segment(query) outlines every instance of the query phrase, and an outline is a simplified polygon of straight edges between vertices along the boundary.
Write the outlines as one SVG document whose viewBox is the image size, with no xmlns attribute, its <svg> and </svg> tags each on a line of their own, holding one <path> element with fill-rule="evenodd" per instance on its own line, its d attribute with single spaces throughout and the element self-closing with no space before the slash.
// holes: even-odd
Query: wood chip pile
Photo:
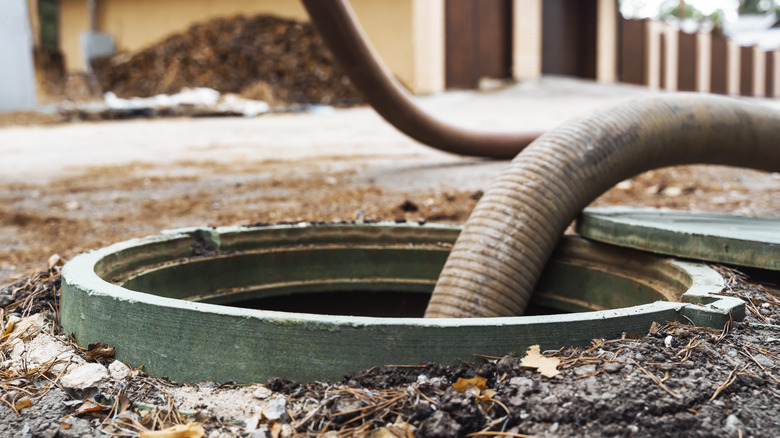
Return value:
<svg viewBox="0 0 780 438">
<path fill-rule="evenodd" d="M 346 75 L 336 66 L 331 54 L 311 24 L 264 15 L 251 17 L 239 16 L 228 18 L 218 18 L 191 26 L 187 31 L 173 35 L 137 53 L 121 53 L 93 60 L 93 69 L 103 92 L 112 91 L 120 97 L 147 97 L 159 94 L 174 94 L 185 88 L 204 87 L 212 88 L 224 93 L 238 93 L 247 98 L 266 101 L 273 106 L 296 104 L 350 105 L 360 103 L 361 99 Z"/>
</svg>

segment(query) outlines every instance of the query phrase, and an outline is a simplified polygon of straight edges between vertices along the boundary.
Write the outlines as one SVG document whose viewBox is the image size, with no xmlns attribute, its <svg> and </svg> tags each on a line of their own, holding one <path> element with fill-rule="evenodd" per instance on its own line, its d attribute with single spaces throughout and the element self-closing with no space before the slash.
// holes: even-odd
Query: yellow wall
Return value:
<svg viewBox="0 0 780 438">
<path fill-rule="evenodd" d="M 424 12 L 429 15 L 444 14 L 443 0 L 351 0 L 352 5 L 371 41 L 383 59 L 400 80 L 416 92 L 434 92 L 443 89 L 444 68 L 443 63 L 444 34 L 443 23 L 431 26 L 419 17 Z M 227 17 L 239 14 L 249 15 L 268 13 L 286 18 L 309 20 L 300 1 L 288 0 L 97 0 L 98 8 L 97 31 L 112 34 L 118 51 L 137 51 L 173 33 L 185 30 L 192 24 L 220 16 Z M 86 0 L 60 0 L 61 23 L 60 28 L 60 41 L 68 72 L 84 71 L 84 64 L 78 35 L 88 30 L 89 24 Z M 428 36 L 421 39 L 419 29 L 416 38 L 412 29 L 416 26 Z M 432 10 L 430 4 L 437 5 Z"/>
</svg>

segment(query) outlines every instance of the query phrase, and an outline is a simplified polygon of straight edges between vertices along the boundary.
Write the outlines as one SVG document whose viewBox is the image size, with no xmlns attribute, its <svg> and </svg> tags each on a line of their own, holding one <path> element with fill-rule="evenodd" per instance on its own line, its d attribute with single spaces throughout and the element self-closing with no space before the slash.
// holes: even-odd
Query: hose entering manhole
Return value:
<svg viewBox="0 0 780 438">
<path fill-rule="evenodd" d="M 346 0 L 302 0 L 310 17 L 344 70 L 369 103 L 391 124 L 414 139 L 441 150 L 464 155 L 510 158 L 522 151 L 477 205 L 449 256 L 426 312 L 426 317 L 481 317 L 522 315 L 537 279 L 564 230 L 582 209 L 599 195 L 622 180 L 648 170 L 667 166 L 689 164 L 722 164 L 771 171 L 780 170 L 780 114 L 766 107 L 715 96 L 686 95 L 634 103 L 566 125 L 541 137 L 525 150 L 539 134 L 534 132 L 507 134 L 469 131 L 441 122 L 418 107 L 373 51 Z"/>
<path fill-rule="evenodd" d="M 716 96 L 682 94 L 626 104 L 600 114 L 569 123 L 540 137 L 513 160 L 510 166 L 483 196 L 465 225 L 450 254 L 437 283 L 425 315 L 429 317 L 486 317 L 523 315 L 533 288 L 554 247 L 571 221 L 594 199 L 619 182 L 642 172 L 661 167 L 689 164 L 720 164 L 770 171 L 780 171 L 780 113 L 762 105 Z"/>
</svg>

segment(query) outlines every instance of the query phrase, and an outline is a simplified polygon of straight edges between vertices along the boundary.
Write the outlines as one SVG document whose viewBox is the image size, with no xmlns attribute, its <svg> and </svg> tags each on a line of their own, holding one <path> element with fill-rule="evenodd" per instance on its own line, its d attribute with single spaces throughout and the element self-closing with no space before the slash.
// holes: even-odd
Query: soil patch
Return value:
<svg viewBox="0 0 780 438">
<path fill-rule="evenodd" d="M 362 101 L 349 79 L 335 64 L 331 54 L 311 24 L 264 15 L 250 17 L 242 16 L 214 19 L 191 26 L 187 31 L 173 35 L 136 53 L 121 53 L 93 60 L 93 68 L 101 89 L 105 92 L 111 91 L 120 97 L 148 97 L 159 94 L 174 94 L 185 88 L 206 87 L 225 93 L 240 93 L 243 97 L 265 101 L 273 106 L 295 104 L 351 105 Z"/>
<path fill-rule="evenodd" d="M 12 300 L 0 312 L 10 314 L 2 320 L 0 350 L 0 433 L 9 436 L 140 436 L 147 431 L 178 427 L 192 432 L 191 436 L 227 437 L 234 436 L 334 436 L 419 437 L 534 436 L 771 436 L 780 433 L 774 407 L 780 399 L 780 291 L 776 285 L 759 283 L 728 267 L 716 267 L 728 280 L 723 294 L 744 299 L 749 313 L 744 322 L 729 322 L 720 331 L 676 323 L 655 323 L 647 335 L 626 333 L 619 339 L 595 339 L 590 346 L 547 352 L 543 356 L 557 359 L 557 375 L 547 378 L 526 364 L 523 353 L 501 357 L 478 356 L 459 365 L 424 364 L 408 367 L 386 366 L 347 376 L 340 382 L 303 384 L 281 379 L 245 386 L 205 382 L 193 386 L 148 377 L 111 359 L 109 349 L 99 345 L 86 351 L 73 345 L 57 329 L 48 310 L 57 306 L 59 266 L 0 290 L 0 296 Z M 100 368 L 111 377 L 84 387 L 67 387 L 68 364 Z M 40 365 L 35 362 L 45 355 L 35 348 L 40 337 L 61 344 L 59 356 L 74 355 L 64 364 L 55 358 Z M 43 309 L 43 314 L 30 313 L 32 308 Z"/>
</svg>

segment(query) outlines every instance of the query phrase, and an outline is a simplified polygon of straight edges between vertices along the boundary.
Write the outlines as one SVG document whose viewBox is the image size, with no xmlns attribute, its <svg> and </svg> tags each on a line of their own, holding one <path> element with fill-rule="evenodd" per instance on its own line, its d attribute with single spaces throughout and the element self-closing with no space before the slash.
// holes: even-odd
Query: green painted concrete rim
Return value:
<svg viewBox="0 0 780 438">
<path fill-rule="evenodd" d="M 443 236 L 457 235 L 458 226 L 377 223 L 373 224 L 281 225 L 258 228 L 238 227 L 181 229 L 119 243 L 75 257 L 63 268 L 61 318 L 65 334 L 74 334 L 79 345 L 102 342 L 116 347 L 116 358 L 156 376 L 166 376 L 182 382 L 215 381 L 258 382 L 273 377 L 283 377 L 300 381 L 337 380 L 347 373 L 387 364 L 416 364 L 422 362 L 452 363 L 458 360 L 471 360 L 474 354 L 497 355 L 523 352 L 529 345 L 540 344 L 544 349 L 587 344 L 593 338 L 619 336 L 621 332 L 644 333 L 652 321 L 689 321 L 696 324 L 720 328 L 730 318 L 738 320 L 744 317 L 744 304 L 738 299 L 714 295 L 723 289 L 724 283 L 720 275 L 704 265 L 672 261 L 690 276 L 690 286 L 682 299 L 688 303 L 659 302 L 626 308 L 571 314 L 493 318 L 455 319 L 381 318 L 292 313 L 237 308 L 161 297 L 125 289 L 102 279 L 95 272 L 96 266 L 122 251 L 144 251 L 144 246 L 160 244 L 190 245 L 195 234 L 216 245 L 229 241 L 240 248 L 242 236 L 273 231 L 283 234 L 304 228 L 336 231 L 373 233 L 396 232 L 413 236 L 417 233 L 439 233 Z"/>
<path fill-rule="evenodd" d="M 619 207 L 586 208 L 577 221 L 576 231 L 584 237 L 601 242 L 676 257 L 741 266 L 780 271 L 780 219 L 755 217 L 705 212 Z"/>
</svg>

